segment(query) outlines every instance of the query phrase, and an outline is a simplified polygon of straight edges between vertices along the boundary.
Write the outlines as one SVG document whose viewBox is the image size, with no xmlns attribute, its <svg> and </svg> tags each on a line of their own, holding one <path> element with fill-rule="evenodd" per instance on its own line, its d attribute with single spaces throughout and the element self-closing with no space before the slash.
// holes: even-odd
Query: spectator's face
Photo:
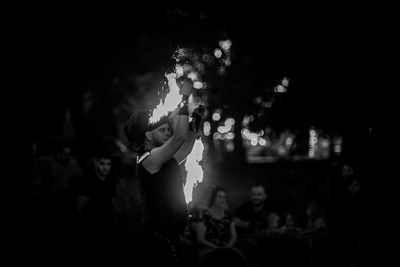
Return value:
<svg viewBox="0 0 400 267">
<path fill-rule="evenodd" d="M 168 123 L 165 123 L 163 124 L 152 131 L 151 132 L 151 138 L 152 144 L 156 147 L 162 146 L 165 142 L 169 140 L 172 135 L 172 130 L 169 125 Z"/>
<path fill-rule="evenodd" d="M 214 205 L 222 208 L 226 208 L 227 207 L 227 203 L 226 194 L 224 191 L 219 191 L 216 196 L 215 198 Z"/>
<path fill-rule="evenodd" d="M 101 159 L 95 159 L 95 166 L 96 172 L 100 177 L 104 177 L 108 175 L 111 169 L 111 159 L 103 158 L 99 158 Z"/>
<path fill-rule="evenodd" d="M 292 215 L 291 214 L 287 214 L 285 224 L 290 227 L 294 226 L 294 220 Z"/>
<path fill-rule="evenodd" d="M 71 148 L 67 147 L 64 147 L 58 154 L 58 158 L 61 162 L 65 164 L 69 163 L 69 162 L 71 158 Z"/>
<path fill-rule="evenodd" d="M 317 208 L 314 203 L 309 203 L 311 204 L 308 204 L 306 211 L 307 216 L 311 217 L 315 215 L 317 212 Z"/>
<path fill-rule="evenodd" d="M 257 186 L 258 187 L 253 187 L 251 193 L 251 200 L 254 205 L 258 205 L 262 204 L 266 200 L 267 196 L 265 191 L 263 187 Z"/>
<path fill-rule="evenodd" d="M 353 194 L 357 194 L 360 189 L 360 184 L 357 180 L 353 180 L 348 186 L 349 191 Z"/>
</svg>

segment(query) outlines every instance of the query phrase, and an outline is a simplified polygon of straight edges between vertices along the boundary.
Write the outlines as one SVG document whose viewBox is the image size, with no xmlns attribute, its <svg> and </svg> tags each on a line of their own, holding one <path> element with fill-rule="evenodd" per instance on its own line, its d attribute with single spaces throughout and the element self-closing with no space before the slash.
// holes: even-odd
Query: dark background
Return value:
<svg viewBox="0 0 400 267">
<path fill-rule="evenodd" d="M 1 136 L 2 160 L 5 164 L 4 173 L 10 173 L 9 197 L 13 204 L 6 211 L 9 218 L 10 239 L 16 255 L 19 247 L 14 238 L 26 234 L 28 214 L 20 211 L 29 210 L 29 201 L 21 196 L 30 196 L 30 180 L 20 177 L 30 177 L 32 141 L 49 138 L 60 134 L 67 109 L 71 111 L 72 120 L 75 124 L 78 137 L 86 138 L 92 134 L 83 115 L 82 96 L 89 87 L 98 97 L 97 102 L 102 111 L 95 113 L 91 119 L 101 132 L 117 134 L 113 120 L 105 111 L 112 111 L 113 93 L 107 90 L 116 78 L 122 80 L 131 74 L 161 73 L 172 64 L 171 55 L 178 46 L 211 51 L 220 39 L 229 38 L 232 42 L 232 66 L 225 77 L 210 76 L 209 80 L 216 85 L 210 93 L 213 107 L 225 105 L 228 111 L 243 114 L 254 107 L 252 100 L 285 76 L 290 78 L 289 90 L 284 103 L 270 118 L 276 128 L 290 127 L 306 129 L 313 125 L 342 134 L 347 142 L 346 157 L 357 162 L 361 156 L 368 172 L 368 183 L 375 208 L 381 208 L 395 199 L 398 184 L 392 171 L 394 159 L 391 154 L 396 151 L 396 100 L 393 96 L 397 86 L 395 66 L 397 62 L 395 50 L 395 18 L 391 8 L 369 4 L 284 5 L 248 2 L 232 3 L 199 2 L 143 3 L 125 1 L 120 3 L 37 3 L 12 7 L 6 28 L 10 36 L 5 38 L 11 49 L 2 52 L 11 59 L 7 69 L 17 70 L 10 78 L 11 83 L 3 91 L 1 114 Z M 371 216 L 378 216 L 376 209 L 372 209 Z M 27 181 L 27 188 L 21 186 L 21 181 Z"/>
</svg>

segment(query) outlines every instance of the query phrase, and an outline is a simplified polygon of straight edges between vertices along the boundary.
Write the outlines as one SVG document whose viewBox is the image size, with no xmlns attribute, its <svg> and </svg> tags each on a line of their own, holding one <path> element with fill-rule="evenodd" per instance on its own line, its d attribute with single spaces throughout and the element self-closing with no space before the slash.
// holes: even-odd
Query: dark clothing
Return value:
<svg viewBox="0 0 400 267">
<path fill-rule="evenodd" d="M 113 206 L 112 199 L 116 197 L 116 186 L 115 179 L 111 176 L 106 177 L 104 181 L 98 178 L 94 170 L 87 172 L 83 180 L 78 189 L 78 193 L 89 198 L 87 209 L 87 215 L 90 220 L 97 224 L 102 223 L 111 223 L 113 212 Z"/>
<path fill-rule="evenodd" d="M 217 219 L 213 217 L 208 209 L 203 209 L 203 215 L 200 221 L 205 224 L 207 230 L 205 234 L 205 239 L 214 244 L 218 246 L 226 246 L 231 238 L 230 226 L 233 220 L 233 219 L 229 212 L 227 211 L 224 212 L 224 215 L 221 219 Z"/>
<path fill-rule="evenodd" d="M 76 190 L 76 186 L 81 179 L 82 175 L 81 169 L 78 164 L 76 160 L 72 158 L 66 163 L 62 163 L 54 156 L 46 156 L 39 159 L 39 178 L 41 181 L 43 188 L 43 192 L 45 196 L 57 199 L 62 198 L 66 198 L 70 199 L 72 195 L 75 196 Z"/>
<path fill-rule="evenodd" d="M 170 255 L 173 254 L 173 258 L 180 254 L 179 249 L 179 239 L 185 228 L 188 222 L 188 213 L 183 188 L 183 179 L 181 171 L 176 160 L 172 158 L 164 164 L 157 173 L 151 174 L 143 167 L 142 162 L 138 162 L 136 170 L 139 181 L 139 191 L 143 206 L 143 217 L 142 226 L 144 231 L 151 240 L 158 240 L 156 248 L 154 242 L 152 248 L 154 254 L 154 249 L 158 248 L 160 255 L 167 255 L 164 264 L 171 259 Z"/>
<path fill-rule="evenodd" d="M 144 168 L 142 164 L 138 164 L 137 173 L 139 180 L 139 188 L 144 210 L 144 219 L 143 223 L 147 226 L 157 229 L 162 232 L 182 233 L 187 223 L 187 219 L 188 215 L 187 211 L 187 207 L 183 190 L 183 181 L 181 171 L 177 162 L 174 158 L 172 158 L 164 164 L 160 170 L 157 173 L 151 174 Z"/>
<path fill-rule="evenodd" d="M 105 180 L 101 180 L 96 174 L 94 168 L 90 168 L 86 172 L 83 180 L 78 189 L 79 194 L 89 198 L 85 211 L 81 220 L 82 225 L 87 233 L 79 233 L 85 236 L 84 239 L 87 238 L 87 248 L 86 253 L 89 253 L 88 257 L 96 257 L 100 262 L 110 256 L 113 249 L 115 231 L 113 222 L 114 214 L 113 200 L 116 196 L 116 184 L 113 176 L 107 176 Z"/>
<path fill-rule="evenodd" d="M 253 208 L 253 204 L 249 201 L 244 203 L 237 209 L 236 214 L 235 216 L 240 219 L 250 223 L 249 229 L 244 230 L 246 229 L 237 228 L 238 232 L 241 233 L 255 233 L 261 229 L 266 229 L 268 226 L 268 219 L 269 211 L 267 211 L 267 209 L 265 205 L 264 205 L 260 211 L 256 212 Z"/>
<path fill-rule="evenodd" d="M 63 163 L 58 160 L 56 156 L 44 156 L 39 159 L 38 166 L 38 177 L 37 179 L 38 193 L 40 204 L 41 216 L 37 216 L 40 230 L 40 239 L 44 245 L 43 251 L 47 251 L 56 258 L 60 258 L 65 257 L 70 254 L 74 244 L 73 234 L 75 229 L 74 219 L 75 203 L 78 183 L 82 177 L 81 169 L 76 160 L 72 158 L 67 162 Z"/>
</svg>

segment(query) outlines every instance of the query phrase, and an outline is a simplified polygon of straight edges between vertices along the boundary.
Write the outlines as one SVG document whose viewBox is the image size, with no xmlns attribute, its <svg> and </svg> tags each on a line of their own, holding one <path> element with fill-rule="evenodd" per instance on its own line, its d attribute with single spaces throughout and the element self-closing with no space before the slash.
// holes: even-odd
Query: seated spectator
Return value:
<svg viewBox="0 0 400 267">
<path fill-rule="evenodd" d="M 228 208 L 225 189 L 217 187 L 211 192 L 209 206 L 202 211 L 199 216 L 199 220 L 196 226 L 196 240 L 199 246 L 198 257 L 199 262 L 201 262 L 207 254 L 216 249 L 225 248 L 233 248 L 236 241 L 236 231 L 234 222 Z"/>
<path fill-rule="evenodd" d="M 296 226 L 296 221 L 293 213 L 292 212 L 288 212 L 286 215 L 284 224 L 280 229 L 280 231 L 284 234 L 290 235 L 294 235 L 299 233 L 303 230 L 301 228 Z"/>
<path fill-rule="evenodd" d="M 327 228 L 325 216 L 325 212 L 324 208 L 321 203 L 314 201 L 310 201 L 308 204 L 306 211 L 307 216 L 308 220 L 306 228 L 302 233 L 302 235 L 311 236 L 309 237 L 314 237 L 318 235 L 324 234 L 327 232 Z"/>
<path fill-rule="evenodd" d="M 267 224 L 268 212 L 266 205 L 267 193 L 265 187 L 260 184 L 252 186 L 251 191 L 250 200 L 243 203 L 237 210 L 234 218 L 238 233 L 251 233 L 253 234 L 267 228 Z"/>
<path fill-rule="evenodd" d="M 329 240 L 328 230 L 325 217 L 325 211 L 324 206 L 320 203 L 316 201 L 309 201 L 306 211 L 308 222 L 305 230 L 300 233 L 303 237 L 308 239 L 309 251 L 310 262 L 310 266 L 326 266 L 328 262 L 327 262 L 329 250 L 330 245 Z"/>
<path fill-rule="evenodd" d="M 272 212 L 274 213 L 270 213 L 268 217 L 268 224 L 267 229 L 262 232 L 266 234 L 269 235 L 274 235 L 282 233 L 282 231 L 280 227 L 280 216 L 276 213 Z"/>
<path fill-rule="evenodd" d="M 112 172 L 112 154 L 106 149 L 100 148 L 95 151 L 94 156 L 85 170 L 83 179 L 79 186 L 76 206 L 77 216 L 77 224 L 78 244 L 83 250 L 79 252 L 91 252 L 95 255 L 101 255 L 102 258 L 111 252 L 113 235 L 115 234 L 113 221 L 116 193 L 116 187 L 115 178 Z"/>
<path fill-rule="evenodd" d="M 38 189 L 38 195 L 41 199 L 43 216 L 40 221 L 42 232 L 41 237 L 44 241 L 44 246 L 43 251 L 47 251 L 56 258 L 66 257 L 66 255 L 70 255 L 74 247 L 74 211 L 77 187 L 82 178 L 82 171 L 80 166 L 73 153 L 73 146 L 70 140 L 56 140 L 54 144 L 54 150 L 52 154 L 42 156 L 38 158 L 36 185 Z"/>
</svg>

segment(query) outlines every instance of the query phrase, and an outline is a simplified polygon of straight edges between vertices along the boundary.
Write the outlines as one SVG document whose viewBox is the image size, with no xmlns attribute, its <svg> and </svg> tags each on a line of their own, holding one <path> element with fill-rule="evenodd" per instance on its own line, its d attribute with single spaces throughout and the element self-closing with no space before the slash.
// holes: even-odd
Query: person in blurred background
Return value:
<svg viewBox="0 0 400 267">
<path fill-rule="evenodd" d="M 296 235 L 302 231 L 303 230 L 299 227 L 297 225 L 296 216 L 295 218 L 294 212 L 290 212 L 290 211 L 286 213 L 285 220 L 284 224 L 280 229 L 283 234 L 290 235 Z"/>
<path fill-rule="evenodd" d="M 309 201 L 306 210 L 306 214 L 308 219 L 306 227 L 304 231 L 300 232 L 301 236 L 308 239 L 309 248 L 310 256 L 310 262 L 311 266 L 327 266 L 327 254 L 329 251 L 329 246 L 330 238 L 326 221 L 325 212 L 325 207 L 321 202 L 317 201 Z"/>
<path fill-rule="evenodd" d="M 193 120 L 193 131 L 189 131 L 189 118 L 190 114 L 188 100 L 192 90 L 192 85 L 190 81 L 182 81 L 180 91 L 183 96 L 181 104 L 175 111 L 164 117 L 154 124 L 149 124 L 150 110 L 139 110 L 132 114 L 124 126 L 124 132 L 133 150 L 138 153 L 136 165 L 136 173 L 139 183 L 139 191 L 143 207 L 142 233 L 143 235 L 140 255 L 146 263 L 152 266 L 178 266 L 181 260 L 180 237 L 188 223 L 188 214 L 183 187 L 184 180 L 179 164 L 183 163 L 190 152 L 197 137 L 197 132 L 199 125 L 198 121 Z"/>
<path fill-rule="evenodd" d="M 42 156 L 38 158 L 37 183 L 42 208 L 41 221 L 41 228 L 43 232 L 44 247 L 43 251 L 47 251 L 47 254 L 55 258 L 65 258 L 73 252 L 74 242 L 73 238 L 74 228 L 74 209 L 78 185 L 82 178 L 82 171 L 80 166 L 72 153 L 72 143 L 68 140 L 55 140 L 54 144 L 54 154 L 46 156 Z"/>
<path fill-rule="evenodd" d="M 260 184 L 255 184 L 251 189 L 250 200 L 245 202 L 239 206 L 235 214 L 234 220 L 237 227 L 239 233 L 256 233 L 262 230 L 267 228 L 268 224 L 267 220 L 269 212 L 266 205 L 267 194 L 266 190 L 264 186 Z"/>
<path fill-rule="evenodd" d="M 216 187 L 211 191 L 208 207 L 202 210 L 198 223 L 196 225 L 196 239 L 199 246 L 198 257 L 198 262 L 201 263 L 208 253 L 221 248 L 233 248 L 236 242 L 236 231 L 233 219 L 228 207 L 226 190 L 220 187 Z"/>
<path fill-rule="evenodd" d="M 250 199 L 242 203 L 237 209 L 235 213 L 234 219 L 238 235 L 237 245 L 246 256 L 249 262 L 254 266 L 259 265 L 258 261 L 262 252 L 260 250 L 260 244 L 263 238 L 262 232 L 267 230 L 268 224 L 268 217 L 270 212 L 267 207 L 266 203 L 268 195 L 265 186 L 261 184 L 254 184 L 251 188 L 250 195 Z"/>
<path fill-rule="evenodd" d="M 76 204 L 77 220 L 77 237 L 79 254 L 89 252 L 89 256 L 94 259 L 101 260 L 110 255 L 113 248 L 113 238 L 115 234 L 113 220 L 116 195 L 116 179 L 112 172 L 112 168 L 113 158 L 111 152 L 101 145 L 95 149 L 94 157 L 89 162 L 84 171 L 84 177 L 78 188 L 78 195 Z"/>
<path fill-rule="evenodd" d="M 281 234 L 282 232 L 280 225 L 280 217 L 278 213 L 272 212 L 270 212 L 268 218 L 268 225 L 267 229 L 262 232 L 268 235 L 270 235 Z"/>
</svg>

